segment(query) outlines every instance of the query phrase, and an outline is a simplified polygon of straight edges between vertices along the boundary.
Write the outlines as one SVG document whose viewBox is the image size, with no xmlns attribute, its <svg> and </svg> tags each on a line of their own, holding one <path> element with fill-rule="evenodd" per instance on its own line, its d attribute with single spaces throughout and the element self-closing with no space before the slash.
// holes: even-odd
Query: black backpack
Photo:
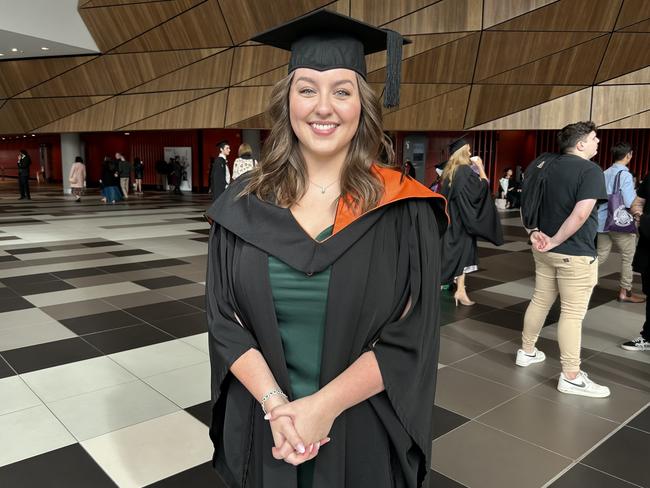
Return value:
<svg viewBox="0 0 650 488">
<path fill-rule="evenodd" d="M 521 197 L 521 216 L 523 225 L 527 229 L 537 229 L 539 226 L 539 215 L 545 190 L 548 171 L 548 167 L 558 159 L 562 155 L 551 153 L 543 153 L 529 164 L 524 174 Z"/>
</svg>

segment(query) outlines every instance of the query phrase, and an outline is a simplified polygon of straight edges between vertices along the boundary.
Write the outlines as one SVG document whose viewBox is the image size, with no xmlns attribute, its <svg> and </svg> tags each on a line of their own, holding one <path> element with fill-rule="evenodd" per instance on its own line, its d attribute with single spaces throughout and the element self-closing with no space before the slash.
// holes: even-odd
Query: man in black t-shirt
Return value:
<svg viewBox="0 0 650 488">
<path fill-rule="evenodd" d="M 560 392 L 584 396 L 602 398 L 610 395 L 609 388 L 594 383 L 580 368 L 580 351 L 582 322 L 587 311 L 591 294 L 598 279 L 598 262 L 595 242 L 598 221 L 596 203 L 608 199 L 602 170 L 590 160 L 597 152 L 599 140 L 596 135 L 596 125 L 592 122 L 581 122 L 565 126 L 558 134 L 558 142 L 562 155 L 546 168 L 546 184 L 541 202 L 538 227 L 530 233 L 536 269 L 535 291 L 525 315 L 522 339 L 522 347 L 517 353 L 516 364 L 525 367 L 545 360 L 545 355 L 535 347 L 538 337 L 549 311 L 559 292 L 561 300 L 561 315 L 557 326 L 562 368 L 557 388 Z"/>
</svg>

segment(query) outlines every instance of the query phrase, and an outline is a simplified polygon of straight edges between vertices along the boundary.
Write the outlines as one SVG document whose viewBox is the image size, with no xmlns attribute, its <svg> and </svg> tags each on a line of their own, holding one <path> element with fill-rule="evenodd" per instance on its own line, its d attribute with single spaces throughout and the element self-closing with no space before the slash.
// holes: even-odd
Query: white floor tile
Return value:
<svg viewBox="0 0 650 488">
<path fill-rule="evenodd" d="M 130 350 L 110 355 L 113 360 L 137 376 L 143 378 L 204 362 L 208 359 L 206 354 L 180 340 L 174 340 Z"/>
<path fill-rule="evenodd" d="M 115 386 L 54 402 L 47 405 L 78 440 L 85 440 L 176 411 L 178 407 L 145 384 L 137 380 L 133 382 Z"/>
<path fill-rule="evenodd" d="M 205 402 L 209 401 L 211 397 L 210 384 L 210 363 L 206 362 L 168 372 L 145 378 L 144 381 L 159 392 L 181 407 L 185 408 Z"/>
<path fill-rule="evenodd" d="M 15 311 L 0 313 L 0 331 L 26 326 L 35 325 L 39 325 L 52 322 L 53 318 L 38 308 L 29 308 Z"/>
<path fill-rule="evenodd" d="M 39 307 L 80 301 L 98 298 L 109 297 L 148 290 L 143 287 L 130 282 L 124 282 L 105 285 L 101 285 L 83 288 L 58 291 L 25 296 L 24 298 Z"/>
<path fill-rule="evenodd" d="M 2 466 L 73 444 L 77 441 L 45 406 L 41 405 L 0 416 L 0 466 Z"/>
<path fill-rule="evenodd" d="M 32 372 L 21 375 L 24 381 L 47 403 L 99 390 L 105 388 L 133 381 L 137 378 L 107 357 L 98 357 Z"/>
<path fill-rule="evenodd" d="M 188 336 L 180 340 L 202 351 L 206 354 L 209 354 L 208 341 L 208 333 L 207 332 L 189 336 Z"/>
<path fill-rule="evenodd" d="M 181 411 L 83 442 L 82 445 L 98 464 L 113 480 L 121 488 L 139 488 L 211 460 L 213 449 L 206 426 L 185 412 Z"/>
<path fill-rule="evenodd" d="M 41 401 L 19 376 L 6 377 L 0 380 L 0 415 L 1 415 L 36 406 L 41 405 Z"/>
<path fill-rule="evenodd" d="M 77 337 L 77 335 L 59 323 L 50 319 L 52 321 L 39 324 L 26 326 L 21 326 L 10 329 L 0 330 L 0 351 L 4 351 L 70 338 Z"/>
</svg>

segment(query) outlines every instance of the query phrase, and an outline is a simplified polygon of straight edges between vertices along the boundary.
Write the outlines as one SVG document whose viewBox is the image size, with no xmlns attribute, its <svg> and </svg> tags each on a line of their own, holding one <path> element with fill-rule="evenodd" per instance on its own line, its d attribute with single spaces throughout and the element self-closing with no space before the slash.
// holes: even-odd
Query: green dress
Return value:
<svg viewBox="0 0 650 488">
<path fill-rule="evenodd" d="M 301 398 L 312 394 L 320 389 L 319 382 L 323 339 L 326 317 L 326 309 L 331 268 L 309 276 L 292 268 L 273 256 L 269 256 L 268 260 L 270 280 L 276 315 L 281 337 L 294 399 Z M 312 486 L 314 460 L 298 466 L 298 488 L 308 488 Z M 332 234 L 332 227 L 328 227 L 315 238 L 321 242 Z"/>
</svg>

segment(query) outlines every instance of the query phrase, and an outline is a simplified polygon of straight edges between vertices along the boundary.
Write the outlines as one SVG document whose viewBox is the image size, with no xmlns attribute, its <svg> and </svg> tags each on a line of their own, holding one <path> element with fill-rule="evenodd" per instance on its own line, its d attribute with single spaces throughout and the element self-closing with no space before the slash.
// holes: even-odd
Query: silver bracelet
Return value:
<svg viewBox="0 0 650 488">
<path fill-rule="evenodd" d="M 287 395 L 280 389 L 276 388 L 271 390 L 262 397 L 260 404 L 264 414 L 268 414 L 265 408 L 265 402 L 269 400 L 270 398 L 274 396 L 279 396 L 285 397 L 283 398 L 288 399 Z"/>
</svg>

